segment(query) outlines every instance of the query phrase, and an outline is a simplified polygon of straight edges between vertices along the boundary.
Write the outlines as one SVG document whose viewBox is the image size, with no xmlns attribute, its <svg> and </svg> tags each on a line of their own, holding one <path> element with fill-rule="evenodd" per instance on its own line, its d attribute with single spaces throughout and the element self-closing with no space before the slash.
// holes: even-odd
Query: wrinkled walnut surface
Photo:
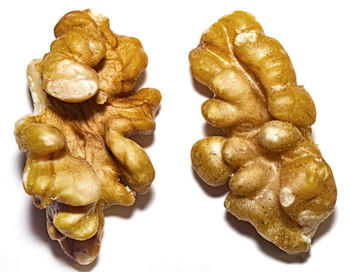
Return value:
<svg viewBox="0 0 350 272">
<path fill-rule="evenodd" d="M 20 150 L 26 152 L 27 160 L 23 175 L 23 183 L 25 191 L 32 196 L 34 205 L 41 209 L 46 209 L 48 233 L 53 240 L 58 240 L 65 253 L 80 264 L 90 264 L 98 255 L 104 222 L 103 209 L 113 205 L 133 206 L 137 193 L 146 195 L 155 176 L 155 172 L 148 156 L 141 146 L 126 137 L 135 134 L 152 134 L 155 128 L 154 118 L 161 100 L 161 94 L 157 89 L 147 88 L 131 93 L 134 83 L 147 64 L 147 57 L 138 39 L 114 34 L 109 28 L 109 19 L 91 10 L 70 12 L 61 18 L 55 28 L 56 39 L 51 45 L 51 51 L 41 60 L 33 60 L 27 67 L 27 78 L 34 105 L 34 114 L 26 116 L 16 123 L 15 135 Z"/>
<path fill-rule="evenodd" d="M 212 186 L 219 186 L 229 182 L 230 191 L 225 200 L 225 208 L 237 218 L 250 222 L 263 237 L 285 251 L 292 254 L 308 251 L 314 234 L 319 224 L 331 214 L 335 205 L 337 192 L 331 168 L 326 163 L 311 136 L 311 126 L 316 120 L 316 109 L 311 97 L 302 86 L 297 85 L 295 72 L 288 55 L 278 41 L 265 35 L 261 26 L 250 13 L 238 11 L 222 18 L 203 33 L 198 47 L 192 50 L 189 56 L 192 73 L 196 80 L 205 85 L 214 93 L 214 97 L 204 102 L 202 106 L 203 117 L 212 125 L 223 129 L 226 137 L 216 136 L 204 138 L 193 145 L 191 156 L 193 168 L 206 183 Z"/>
</svg>

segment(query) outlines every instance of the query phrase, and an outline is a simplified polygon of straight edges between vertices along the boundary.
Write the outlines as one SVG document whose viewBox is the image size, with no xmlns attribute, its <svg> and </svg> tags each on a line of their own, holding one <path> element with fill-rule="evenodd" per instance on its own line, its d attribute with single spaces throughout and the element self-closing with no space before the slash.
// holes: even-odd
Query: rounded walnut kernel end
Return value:
<svg viewBox="0 0 350 272">
<path fill-rule="evenodd" d="M 32 123 L 23 128 L 20 135 L 20 141 L 22 146 L 31 153 L 44 156 L 57 151 L 61 150 L 65 145 L 65 138 L 63 134 L 56 128 L 52 126 L 46 124 L 38 123 Z"/>
</svg>

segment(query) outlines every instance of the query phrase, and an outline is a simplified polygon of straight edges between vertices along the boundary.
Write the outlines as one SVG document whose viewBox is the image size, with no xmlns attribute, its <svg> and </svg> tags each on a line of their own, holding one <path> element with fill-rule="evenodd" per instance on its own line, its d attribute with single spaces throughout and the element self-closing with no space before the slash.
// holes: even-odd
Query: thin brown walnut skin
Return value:
<svg viewBox="0 0 350 272">
<path fill-rule="evenodd" d="M 203 139 L 194 144 L 191 154 L 193 168 L 206 183 L 212 186 L 218 186 L 229 182 L 230 191 L 225 201 L 225 208 L 237 218 L 250 222 L 263 237 L 290 254 L 308 251 L 314 234 L 319 224 L 331 214 L 335 205 L 337 193 L 332 171 L 324 159 L 311 137 L 311 125 L 315 122 L 316 112 L 312 99 L 302 86 L 297 85 L 295 72 L 287 54 L 278 41 L 265 35 L 259 23 L 249 13 L 238 11 L 222 18 L 208 29 L 202 36 L 198 47 L 191 51 L 189 58 L 192 73 L 196 80 L 210 88 L 214 94 L 213 98 L 203 103 L 202 108 L 203 117 L 212 125 L 223 129 L 226 137 L 211 136 Z"/>
<path fill-rule="evenodd" d="M 56 40 L 51 44 L 51 52 L 45 56 L 43 61 L 39 60 L 32 61 L 28 66 L 27 73 L 28 83 L 34 104 L 34 115 L 26 116 L 16 123 L 15 135 L 19 148 L 26 153 L 27 162 L 23 175 L 24 187 L 26 192 L 33 197 L 33 204 L 40 209 L 46 209 L 48 232 L 51 238 L 58 241 L 66 254 L 82 265 L 90 263 L 97 257 L 100 247 L 104 222 L 103 209 L 113 205 L 129 206 L 134 204 L 136 193 L 143 194 L 147 193 L 155 176 L 153 166 L 146 152 L 138 144 L 125 137 L 136 134 L 152 134 L 155 128 L 154 118 L 161 100 L 161 93 L 156 89 L 146 88 L 130 93 L 137 78 L 147 65 L 147 58 L 141 44 L 137 39 L 114 34 L 109 28 L 109 19 L 91 10 L 71 12 L 61 18 L 55 29 Z M 63 89 L 67 99 L 46 95 L 52 93 L 46 89 L 49 80 L 63 79 Z M 79 88 L 90 85 L 85 82 L 86 78 L 97 78 L 98 90 L 95 96 L 82 96 L 76 100 L 76 93 L 82 93 Z M 113 64 L 113 70 L 101 70 L 101 65 L 111 60 Z M 56 70 L 69 59 L 69 69 Z M 120 182 L 123 177 L 130 189 Z M 108 80 L 103 81 L 105 71 L 108 75 Z M 123 149 L 118 148 L 121 142 Z M 108 86 L 108 90 L 102 86 Z"/>
</svg>

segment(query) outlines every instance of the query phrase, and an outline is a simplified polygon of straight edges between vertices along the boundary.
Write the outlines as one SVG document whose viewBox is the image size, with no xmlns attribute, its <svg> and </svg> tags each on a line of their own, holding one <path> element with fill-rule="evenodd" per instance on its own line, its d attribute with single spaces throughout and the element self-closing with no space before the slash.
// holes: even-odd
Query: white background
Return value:
<svg viewBox="0 0 350 272">
<path fill-rule="evenodd" d="M 350 50 L 348 1 L 221 1 L 217 0 L 207 1 L 65 1 L 2 1 L 0 18 L 1 38 L 1 107 L 1 172 L 0 271 L 118 271 L 122 272 L 141 271 L 169 272 L 250 271 L 254 269 L 273 271 L 328 271 L 338 266 L 338 271 L 349 271 L 349 254 L 348 249 L 350 224 L 349 135 L 350 100 L 349 77 Z M 46 53 L 53 38 L 53 28 L 59 18 L 69 11 L 91 7 L 110 18 L 112 29 L 117 33 L 136 37 L 141 40 L 150 60 L 147 71 L 141 78 L 139 85 L 159 88 L 163 95 L 162 107 L 156 121 L 157 127 L 154 137 L 147 137 L 143 141 L 156 169 L 156 177 L 150 194 L 138 199 L 133 208 L 117 207 L 107 210 L 102 248 L 97 261 L 86 267 L 78 266 L 64 255 L 56 242 L 49 239 L 46 230 L 44 212 L 33 207 L 21 184 L 21 173 L 24 166 L 24 155 L 18 151 L 13 134 L 15 120 L 32 111 L 25 75 L 26 64 L 33 58 L 40 58 Z M 317 106 L 317 123 L 313 126 L 315 138 L 325 158 L 333 169 L 338 189 L 338 200 L 334 214 L 321 225 L 314 239 L 312 249 L 308 256 L 289 256 L 261 238 L 249 224 L 239 221 L 226 213 L 223 204 L 227 188 L 212 189 L 202 183 L 192 172 L 190 160 L 190 150 L 193 143 L 204 136 L 217 134 L 217 130 L 206 126 L 199 109 L 206 98 L 207 90 L 194 82 L 189 71 L 188 52 L 197 45 L 202 32 L 222 16 L 235 10 L 245 10 L 255 15 L 267 34 L 278 39 L 290 55 L 298 77 L 298 83 L 304 85 L 312 96 Z"/>
</svg>

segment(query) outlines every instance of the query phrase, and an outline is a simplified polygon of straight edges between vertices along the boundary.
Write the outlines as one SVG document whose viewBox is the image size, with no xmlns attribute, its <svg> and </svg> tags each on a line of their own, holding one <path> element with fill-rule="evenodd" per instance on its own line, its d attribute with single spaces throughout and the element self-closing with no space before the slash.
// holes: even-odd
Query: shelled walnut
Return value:
<svg viewBox="0 0 350 272">
<path fill-rule="evenodd" d="M 46 209 L 48 232 L 51 238 L 58 241 L 66 254 L 81 264 L 89 264 L 98 256 L 104 222 L 103 209 L 113 205 L 133 206 L 137 193 L 146 195 L 155 176 L 155 171 L 148 156 L 141 146 L 126 137 L 135 134 L 152 134 L 155 128 L 154 118 L 161 100 L 161 94 L 157 89 L 147 88 L 132 93 L 135 81 L 147 65 L 147 57 L 140 42 L 134 38 L 117 35 L 110 30 L 108 18 L 91 10 L 71 12 L 62 17 L 55 27 L 56 40 L 52 42 L 49 53 L 44 56 L 43 60 L 33 60 L 27 67 L 27 78 L 34 105 L 34 114 L 23 117 L 16 123 L 15 134 L 19 149 L 25 152 L 27 160 L 23 175 L 24 190 L 32 196 L 34 205 L 40 209 Z M 122 183 L 121 177 L 126 180 L 128 187 Z"/>
<path fill-rule="evenodd" d="M 216 136 L 205 138 L 194 144 L 191 153 L 193 168 L 206 183 L 212 186 L 219 186 L 229 182 L 230 191 L 225 200 L 225 208 L 237 218 L 250 222 L 264 238 L 291 254 L 308 251 L 314 234 L 317 228 L 333 211 L 336 201 L 336 187 L 331 169 L 325 161 L 311 136 L 311 126 L 316 120 L 316 109 L 311 97 L 302 86 L 296 84 L 296 76 L 291 62 L 286 52 L 278 41 L 265 35 L 261 26 L 250 13 L 237 11 L 222 18 L 203 33 L 199 45 L 189 55 L 192 73 L 195 79 L 209 88 L 215 96 L 202 104 L 202 114 L 209 124 L 223 129 L 226 137 Z"/>
</svg>

